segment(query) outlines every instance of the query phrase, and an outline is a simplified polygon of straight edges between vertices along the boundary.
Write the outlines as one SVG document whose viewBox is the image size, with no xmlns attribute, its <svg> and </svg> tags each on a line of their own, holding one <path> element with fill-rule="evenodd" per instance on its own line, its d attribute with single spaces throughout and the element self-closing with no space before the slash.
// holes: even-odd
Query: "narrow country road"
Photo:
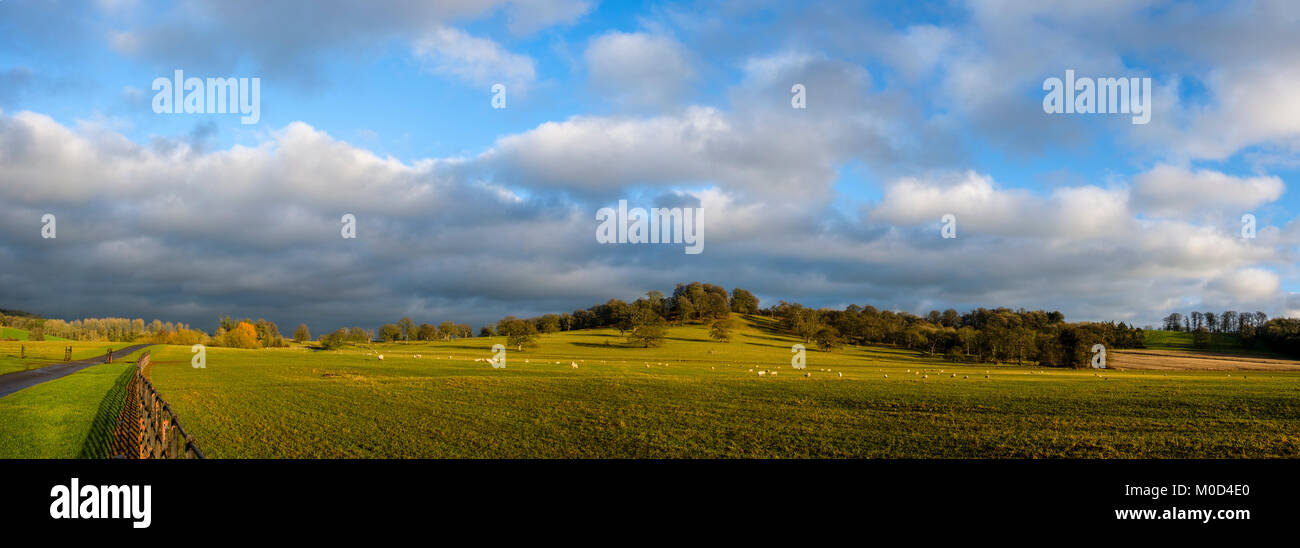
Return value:
<svg viewBox="0 0 1300 548">
<path fill-rule="evenodd" d="M 16 391 L 48 381 L 63 377 L 90 366 L 105 363 L 107 359 L 107 354 L 93 358 L 51 365 L 25 371 L 0 375 L 0 397 L 4 397 Z M 116 356 L 126 356 L 141 349 L 151 346 L 150 344 L 141 344 L 122 348 L 112 352 Z"/>
</svg>

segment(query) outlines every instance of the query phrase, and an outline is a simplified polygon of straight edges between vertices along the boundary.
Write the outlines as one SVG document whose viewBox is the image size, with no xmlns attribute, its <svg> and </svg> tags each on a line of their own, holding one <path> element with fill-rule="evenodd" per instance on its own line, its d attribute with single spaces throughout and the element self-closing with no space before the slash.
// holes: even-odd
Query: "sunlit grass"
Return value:
<svg viewBox="0 0 1300 548">
<path fill-rule="evenodd" d="M 497 371 L 484 361 L 499 338 L 480 338 L 447 342 L 373 345 L 373 351 L 357 348 L 317 353 L 304 348 L 254 350 L 208 348 L 207 369 L 191 369 L 189 347 L 159 347 L 154 352 L 153 380 L 209 456 L 232 457 L 1250 457 L 1300 457 L 1300 373 L 1229 375 L 1205 372 L 1126 372 L 951 364 L 903 349 L 850 347 L 830 353 L 808 349 L 806 372 L 790 369 L 791 339 L 749 326 L 731 344 L 708 341 L 704 327 L 673 327 L 663 348 L 629 348 L 612 329 L 546 334 L 535 348 L 508 354 L 507 368 Z M 779 376 L 759 376 L 750 369 L 777 371 Z"/>
</svg>

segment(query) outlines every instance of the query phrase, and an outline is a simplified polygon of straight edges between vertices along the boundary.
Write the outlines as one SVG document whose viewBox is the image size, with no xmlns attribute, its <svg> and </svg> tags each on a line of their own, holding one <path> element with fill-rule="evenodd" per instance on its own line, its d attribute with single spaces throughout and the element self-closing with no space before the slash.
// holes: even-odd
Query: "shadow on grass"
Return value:
<svg viewBox="0 0 1300 548">
<path fill-rule="evenodd" d="M 112 456 L 112 445 L 114 437 L 114 430 L 125 401 L 129 384 L 135 372 L 135 367 L 126 368 L 100 402 L 99 407 L 87 437 L 83 442 L 79 458 L 96 459 L 102 459 Z"/>
</svg>

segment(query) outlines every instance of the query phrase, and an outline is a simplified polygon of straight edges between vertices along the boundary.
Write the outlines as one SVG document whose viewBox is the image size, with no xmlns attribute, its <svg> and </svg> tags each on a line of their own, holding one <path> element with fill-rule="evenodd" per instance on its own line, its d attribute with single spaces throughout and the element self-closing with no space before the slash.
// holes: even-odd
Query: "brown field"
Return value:
<svg viewBox="0 0 1300 548">
<path fill-rule="evenodd" d="M 1165 350 L 1116 350 L 1108 354 L 1106 364 L 1108 368 L 1124 370 L 1199 370 L 1214 371 L 1219 370 L 1300 371 L 1300 361 L 1284 359 L 1204 352 Z"/>
</svg>

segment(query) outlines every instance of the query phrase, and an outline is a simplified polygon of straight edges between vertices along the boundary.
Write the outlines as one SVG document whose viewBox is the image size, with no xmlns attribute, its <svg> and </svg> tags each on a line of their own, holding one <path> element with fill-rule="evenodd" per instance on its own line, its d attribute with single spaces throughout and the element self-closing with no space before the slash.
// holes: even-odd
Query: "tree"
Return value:
<svg viewBox="0 0 1300 548">
<path fill-rule="evenodd" d="M 645 348 L 661 345 L 666 337 L 665 320 L 650 308 L 639 308 L 633 312 L 633 326 L 628 338 L 629 343 L 638 344 Z"/>
<path fill-rule="evenodd" d="M 547 314 L 538 319 L 538 331 L 544 334 L 554 333 L 560 331 L 560 318 L 555 314 Z"/>
<path fill-rule="evenodd" d="M 258 347 L 258 342 L 256 329 L 254 325 L 246 321 L 241 321 L 232 329 L 225 331 L 221 342 L 225 346 L 234 348 L 253 349 Z"/>
<path fill-rule="evenodd" d="M 312 338 L 308 327 L 305 323 L 301 324 L 295 329 L 293 337 L 295 341 L 300 343 L 310 341 Z"/>
<path fill-rule="evenodd" d="M 729 342 L 731 339 L 731 332 L 734 327 L 734 320 L 728 319 L 719 319 L 711 323 L 708 335 L 711 339 L 723 342 Z"/>
<path fill-rule="evenodd" d="M 320 338 L 319 344 L 322 349 L 329 350 L 340 348 L 348 341 L 348 330 L 341 328 Z"/>
<path fill-rule="evenodd" d="M 383 342 L 393 342 L 399 340 L 402 336 L 401 330 L 396 324 L 384 324 L 379 331 L 379 339 Z"/>
<path fill-rule="evenodd" d="M 498 329 L 500 334 L 506 336 L 507 340 L 506 344 L 517 348 L 517 350 L 522 351 L 524 346 L 532 343 L 538 336 L 537 330 L 532 322 L 525 321 L 509 317 L 498 324 Z"/>
<path fill-rule="evenodd" d="M 816 333 L 813 337 L 819 348 L 826 351 L 831 351 L 840 346 L 840 336 L 838 332 L 834 327 L 827 325 L 823 325 Z"/>
<path fill-rule="evenodd" d="M 482 337 L 492 337 L 496 335 L 496 334 L 492 326 L 485 325 L 480 329 L 479 336 Z"/>
<path fill-rule="evenodd" d="M 1211 341 L 1211 331 L 1205 327 L 1200 327 L 1195 330 L 1193 336 L 1193 346 L 1201 348 L 1208 348 Z"/>
<path fill-rule="evenodd" d="M 445 321 L 440 323 L 439 327 L 439 331 L 443 338 L 449 340 L 457 334 L 458 330 L 456 325 L 451 321 Z"/>
<path fill-rule="evenodd" d="M 399 328 L 402 340 L 408 341 L 417 335 L 415 325 L 412 319 L 408 317 L 402 317 L 397 323 L 397 327 Z"/>
<path fill-rule="evenodd" d="M 416 329 L 415 338 L 419 341 L 431 341 L 439 339 L 439 332 L 437 327 L 427 323 L 423 323 Z"/>
</svg>

